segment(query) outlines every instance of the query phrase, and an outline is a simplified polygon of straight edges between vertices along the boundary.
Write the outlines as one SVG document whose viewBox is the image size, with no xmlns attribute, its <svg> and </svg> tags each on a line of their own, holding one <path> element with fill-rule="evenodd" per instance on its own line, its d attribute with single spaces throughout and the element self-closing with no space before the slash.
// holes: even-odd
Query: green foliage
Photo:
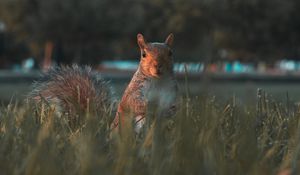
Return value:
<svg viewBox="0 0 300 175">
<path fill-rule="evenodd" d="M 164 38 L 171 32 L 175 33 L 175 49 L 177 58 L 219 59 L 218 49 L 226 49 L 229 53 L 228 57 L 235 58 L 271 60 L 275 58 L 289 57 L 294 58 L 299 57 L 299 23 L 299 2 L 295 0 L 290 1 L 270 0 L 261 1 L 255 0 L 237 1 L 239 0 L 229 1 L 217 0 L 205 1 L 183 0 L 157 0 L 153 1 L 145 0 L 119 0 L 115 1 L 107 0 L 88 0 L 84 1 L 76 0 L 1 0 L 0 5 L 0 18 L 8 25 L 8 32 L 12 33 L 22 41 L 27 41 L 33 55 L 39 57 L 43 50 L 46 41 L 52 41 L 64 54 L 57 56 L 61 59 L 65 57 L 65 62 L 70 62 L 75 58 L 77 62 L 97 62 L 101 59 L 116 58 L 133 59 L 137 57 L 136 34 L 140 32 L 156 40 Z"/>
<path fill-rule="evenodd" d="M 300 114 L 298 106 L 293 104 L 288 100 L 286 104 L 274 102 L 265 92 L 258 90 L 257 107 L 236 104 L 235 96 L 227 105 L 223 106 L 216 102 L 215 98 L 199 97 L 192 99 L 182 99 L 180 108 L 175 118 L 171 120 L 155 120 L 143 138 L 136 138 L 129 122 L 127 129 L 123 130 L 121 137 L 112 133 L 109 129 L 109 124 L 106 118 L 109 114 L 95 117 L 87 114 L 85 122 L 80 125 L 77 130 L 70 130 L 66 117 L 56 114 L 54 105 L 46 110 L 42 110 L 38 114 L 33 112 L 30 106 L 24 105 L 20 107 L 13 105 L 1 108 L 0 115 L 0 148 L 1 174 L 118 174 L 220 174 L 224 175 L 239 174 L 275 174 L 280 171 L 286 169 L 296 173 L 298 169 L 299 143 L 299 120 Z"/>
</svg>

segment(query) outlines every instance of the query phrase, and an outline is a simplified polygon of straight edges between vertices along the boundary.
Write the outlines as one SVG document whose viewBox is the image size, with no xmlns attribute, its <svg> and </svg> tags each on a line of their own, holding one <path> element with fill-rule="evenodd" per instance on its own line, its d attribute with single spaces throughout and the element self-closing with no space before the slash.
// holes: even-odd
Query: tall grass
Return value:
<svg viewBox="0 0 300 175">
<path fill-rule="evenodd" d="M 42 174 L 46 175 L 61 174 L 118 174 L 123 175 L 158 174 L 220 174 L 224 175 L 241 174 L 276 174 L 285 169 L 294 174 L 299 173 L 298 169 L 300 149 L 300 119 L 300 106 L 289 101 L 282 103 L 273 101 L 264 91 L 258 90 L 256 106 L 244 106 L 236 102 L 237 97 L 233 97 L 225 106 L 217 102 L 216 97 L 196 97 L 191 100 L 188 96 L 181 99 L 181 106 L 174 119 L 162 120 L 156 120 L 149 126 L 148 131 L 142 138 L 137 138 L 130 126 L 120 135 L 112 136 L 109 126 L 109 120 L 113 116 L 109 111 L 99 116 L 87 115 L 84 122 L 75 130 L 70 128 L 66 117 L 58 115 L 55 111 L 55 106 L 48 106 L 48 108 L 40 108 L 37 112 L 29 104 L 17 105 L 9 105 L 0 109 L 0 174 L 23 174 L 27 175 Z"/>
</svg>

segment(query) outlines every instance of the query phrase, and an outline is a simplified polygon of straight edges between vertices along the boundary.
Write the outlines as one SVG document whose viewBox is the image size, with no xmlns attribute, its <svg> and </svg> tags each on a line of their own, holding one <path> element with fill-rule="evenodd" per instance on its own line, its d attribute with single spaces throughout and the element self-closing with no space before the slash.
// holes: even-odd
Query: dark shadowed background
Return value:
<svg viewBox="0 0 300 175">
<path fill-rule="evenodd" d="M 247 0 L 243 1 L 237 0 L 155 0 L 151 1 L 147 0 L 63 0 L 0 0 L 0 19 L 5 27 L 2 31 L 0 53 L 2 62 L 15 63 L 31 55 L 38 60 L 43 57 L 46 42 L 54 43 L 54 57 L 58 62 L 67 63 L 73 62 L 86 63 L 97 63 L 102 60 L 137 59 L 138 55 L 136 43 L 136 33 L 142 33 L 151 41 L 161 41 L 172 31 L 175 35 L 175 55 L 177 60 L 189 60 L 198 61 L 206 59 L 211 60 L 217 60 L 223 57 L 227 59 L 238 59 L 250 61 L 266 60 L 271 62 L 277 59 L 287 58 L 299 59 L 300 15 L 300 2 L 296 0 L 283 1 L 279 0 Z M 221 54 L 224 50 L 228 54 Z M 1 63 L 1 67 L 8 66 Z"/>
</svg>

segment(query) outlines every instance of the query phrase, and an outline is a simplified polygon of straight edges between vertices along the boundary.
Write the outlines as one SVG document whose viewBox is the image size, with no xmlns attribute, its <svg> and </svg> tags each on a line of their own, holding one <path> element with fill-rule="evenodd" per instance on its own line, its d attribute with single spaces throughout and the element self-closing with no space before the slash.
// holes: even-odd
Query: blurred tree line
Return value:
<svg viewBox="0 0 300 175">
<path fill-rule="evenodd" d="M 46 43 L 53 43 L 53 58 L 60 63 L 67 63 L 74 62 L 89 64 L 98 63 L 102 60 L 123 59 L 138 59 L 139 55 L 136 39 L 136 33 L 142 33 L 151 41 L 164 41 L 165 37 L 172 31 L 175 35 L 175 56 L 177 61 L 183 60 L 204 61 L 215 61 L 221 59 L 240 59 L 248 61 L 254 61 L 263 60 L 272 62 L 277 59 L 284 58 L 298 59 L 300 55 L 300 5 L 300 1 L 296 0 L 242 0 L 122 0 L 0 0 L 0 20 L 4 21 L 7 27 L 3 41 L 5 46 L 0 47 L 0 56 L 2 60 L 18 61 L 29 56 L 42 59 L 44 55 Z M 0 32 L 0 45 L 1 43 L 1 30 Z"/>
</svg>

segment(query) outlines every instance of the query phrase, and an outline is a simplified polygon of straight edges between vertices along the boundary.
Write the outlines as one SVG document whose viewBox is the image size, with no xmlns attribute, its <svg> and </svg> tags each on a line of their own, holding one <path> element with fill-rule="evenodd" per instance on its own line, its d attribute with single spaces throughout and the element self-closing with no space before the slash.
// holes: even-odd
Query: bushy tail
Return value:
<svg viewBox="0 0 300 175">
<path fill-rule="evenodd" d="M 108 113 L 112 110 L 113 106 L 112 93 L 111 88 L 108 83 L 101 78 L 100 74 L 92 71 L 90 67 L 86 66 L 85 67 L 81 67 L 74 65 L 71 67 L 66 66 L 60 67 L 56 67 L 51 69 L 46 73 L 42 75 L 41 79 L 35 82 L 33 86 L 33 91 L 29 95 L 29 99 L 37 104 L 44 102 L 55 105 L 56 111 L 58 111 L 64 115 L 68 116 L 70 124 L 74 126 L 73 122 L 78 123 L 77 119 L 88 113 L 95 115 L 101 116 Z"/>
</svg>

